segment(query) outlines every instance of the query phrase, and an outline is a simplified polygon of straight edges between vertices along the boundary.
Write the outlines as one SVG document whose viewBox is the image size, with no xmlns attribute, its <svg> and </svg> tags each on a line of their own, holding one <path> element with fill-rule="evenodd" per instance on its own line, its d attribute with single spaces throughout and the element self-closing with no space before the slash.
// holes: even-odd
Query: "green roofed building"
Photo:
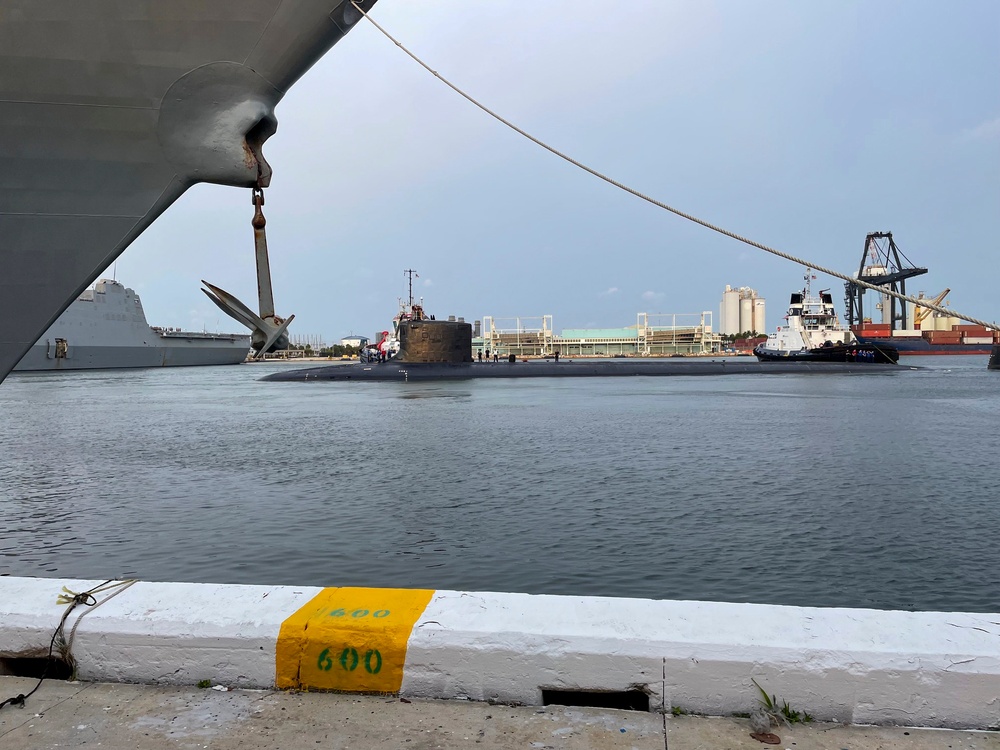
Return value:
<svg viewBox="0 0 1000 750">
<path fill-rule="evenodd" d="M 488 316 L 484 318 L 483 335 L 480 346 L 503 354 L 514 354 L 519 357 L 551 356 L 557 352 L 562 356 L 606 357 L 635 356 L 649 357 L 683 355 L 708 355 L 719 352 L 721 348 L 720 336 L 712 330 L 710 311 L 697 314 L 637 314 L 637 325 L 620 328 L 564 329 L 560 336 L 553 333 L 551 316 L 539 316 L 532 318 L 495 319 Z"/>
</svg>

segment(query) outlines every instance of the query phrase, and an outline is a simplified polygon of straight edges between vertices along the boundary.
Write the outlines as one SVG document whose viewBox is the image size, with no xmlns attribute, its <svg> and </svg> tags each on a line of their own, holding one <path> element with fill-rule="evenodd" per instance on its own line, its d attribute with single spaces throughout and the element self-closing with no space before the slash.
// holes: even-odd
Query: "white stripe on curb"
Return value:
<svg viewBox="0 0 1000 750">
<path fill-rule="evenodd" d="M 1000 615 L 807 608 L 768 605 L 436 591 L 413 627 L 406 654 L 400 695 L 540 704 L 542 689 L 601 691 L 644 690 L 652 708 L 722 715 L 753 710 L 759 697 L 751 678 L 792 706 L 821 720 L 981 729 L 1000 724 Z M 276 677 L 276 644 L 282 623 L 325 590 L 318 588 L 141 582 L 86 615 L 78 625 L 73 650 L 81 680 L 193 685 L 203 679 L 236 687 L 273 687 Z M 102 582 L 1 577 L 0 582 L 0 658 L 43 655 L 66 607 L 55 600 L 63 585 L 79 593 Z M 338 658 L 334 648 L 322 669 L 354 669 L 359 659 Z M 67 634 L 84 608 L 79 606 L 66 622 Z"/>
</svg>

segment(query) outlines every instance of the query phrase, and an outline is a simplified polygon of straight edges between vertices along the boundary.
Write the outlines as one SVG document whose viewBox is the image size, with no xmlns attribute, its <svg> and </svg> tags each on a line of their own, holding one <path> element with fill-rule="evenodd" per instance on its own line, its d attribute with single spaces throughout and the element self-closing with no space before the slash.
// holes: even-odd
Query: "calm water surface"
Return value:
<svg viewBox="0 0 1000 750">
<path fill-rule="evenodd" d="M 454 382 L 437 384 L 260 382 L 259 377 L 285 365 L 14 375 L 0 386 L 0 574 L 240 583 L 417 587 L 932 610 L 1000 611 L 997 427 L 1000 422 L 1000 373 L 986 371 L 986 357 L 905 358 L 929 369 L 888 375 L 738 376 Z"/>
</svg>

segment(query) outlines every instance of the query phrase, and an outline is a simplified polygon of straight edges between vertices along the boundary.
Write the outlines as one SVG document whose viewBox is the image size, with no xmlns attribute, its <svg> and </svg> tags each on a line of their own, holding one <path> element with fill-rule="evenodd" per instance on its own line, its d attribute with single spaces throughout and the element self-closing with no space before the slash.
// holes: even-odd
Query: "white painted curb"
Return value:
<svg viewBox="0 0 1000 750">
<path fill-rule="evenodd" d="M 193 685 L 206 678 L 223 685 L 252 688 L 275 685 L 275 648 L 281 621 L 322 590 L 316 587 L 278 587 L 139 582 L 95 609 L 78 605 L 65 622 L 66 638 L 77 625 L 71 648 L 80 680 L 156 684 Z M 64 586 L 79 593 L 100 585 L 104 581 L 19 578 L 0 577 L 0 656 L 30 651 L 44 657 L 54 631 L 67 607 L 55 601 Z M 113 591 L 96 595 L 99 601 Z"/>
<path fill-rule="evenodd" d="M 751 678 L 799 711 L 807 711 L 817 719 L 851 723 L 976 728 L 1000 725 L 1000 615 L 807 608 L 766 605 L 439 591 L 414 629 L 409 644 L 403 693 L 439 697 L 540 703 L 541 688 L 621 691 L 645 683 L 652 707 L 718 715 L 752 711 L 759 696 Z"/>
<path fill-rule="evenodd" d="M 652 708 L 722 715 L 753 710 L 759 695 L 751 680 L 821 721 L 981 729 L 1000 725 L 1000 615 L 807 608 L 766 605 L 437 591 L 416 623 L 409 640 L 401 691 L 404 696 L 541 704 L 543 689 L 601 691 L 644 690 Z M 203 679 L 236 687 L 272 687 L 275 683 L 275 647 L 281 623 L 323 589 L 312 587 L 278 587 L 140 582 L 77 620 L 86 607 L 77 607 L 66 622 L 66 634 L 76 625 L 72 651 L 82 680 L 192 685 Z M 66 606 L 55 603 L 63 585 L 79 593 L 102 582 L 0 577 L 0 658 L 44 654 Z"/>
</svg>

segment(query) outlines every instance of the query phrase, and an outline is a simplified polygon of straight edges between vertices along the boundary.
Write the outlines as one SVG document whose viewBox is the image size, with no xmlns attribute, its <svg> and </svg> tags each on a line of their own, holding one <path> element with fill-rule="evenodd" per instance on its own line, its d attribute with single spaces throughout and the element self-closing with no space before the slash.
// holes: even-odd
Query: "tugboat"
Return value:
<svg viewBox="0 0 1000 750">
<path fill-rule="evenodd" d="M 811 291 L 811 280 L 817 278 L 807 269 L 804 289 L 791 294 L 790 304 L 786 317 L 787 325 L 779 326 L 776 332 L 769 334 L 767 340 L 756 347 L 754 353 L 759 361 L 773 361 L 836 362 L 894 364 L 898 362 L 899 354 L 894 347 L 870 342 L 860 343 L 851 331 L 840 323 L 829 290 L 821 290 L 815 296 Z"/>
</svg>

